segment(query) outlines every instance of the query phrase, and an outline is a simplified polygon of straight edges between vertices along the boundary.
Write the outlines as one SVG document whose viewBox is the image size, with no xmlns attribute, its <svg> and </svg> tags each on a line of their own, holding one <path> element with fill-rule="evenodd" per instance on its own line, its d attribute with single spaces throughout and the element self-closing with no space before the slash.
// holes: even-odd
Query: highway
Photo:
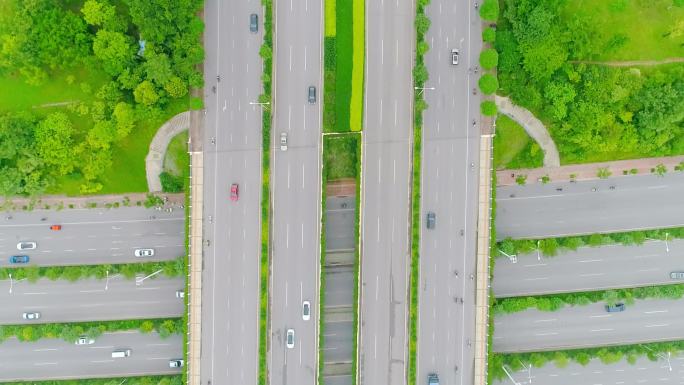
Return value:
<svg viewBox="0 0 684 385">
<path fill-rule="evenodd" d="M 176 297 L 176 291 L 185 289 L 184 277 L 170 278 L 158 276 L 144 280 L 141 285 L 136 285 L 136 280 L 127 280 L 119 275 L 112 275 L 108 280 L 84 279 L 73 282 L 63 280 L 53 281 L 42 279 L 35 283 L 31 283 L 26 280 L 7 279 L 0 282 L 0 301 L 3 305 L 3 310 L 0 314 L 0 324 L 16 324 L 70 322 L 129 319 L 181 317 L 184 311 L 184 300 Z M 22 319 L 22 312 L 41 312 L 41 318 L 35 321 Z"/>
<path fill-rule="evenodd" d="M 182 335 L 174 335 L 162 340 L 157 333 L 144 334 L 137 331 L 124 331 L 126 332 L 106 333 L 98 337 L 92 345 L 78 345 L 58 339 L 43 339 L 33 342 L 19 342 L 15 337 L 0 343 L 0 381 L 33 381 L 104 377 L 114 377 L 168 374 L 180 374 L 184 368 L 169 368 L 169 359 L 183 359 L 183 344 Z M 111 352 L 118 349 L 131 349 L 131 356 L 126 358 L 111 358 Z"/>
<path fill-rule="evenodd" d="M 108 209 L 66 209 L 59 211 L 38 210 L 30 212 L 14 212 L 4 214 L 0 222 L 0 267 L 9 267 L 9 256 L 18 255 L 29 255 L 31 265 L 49 266 L 60 265 L 85 265 L 144 262 L 175 259 L 185 254 L 185 240 L 184 209 L 176 208 L 170 212 L 134 206 Z M 138 248 L 155 248 L 155 255 L 151 257 L 134 257 L 134 251 Z M 35 250 L 17 250 L 17 244 L 21 241 L 32 241 L 38 243 Z M 55 224 L 62 225 L 62 230 L 50 230 L 50 226 Z"/>
<path fill-rule="evenodd" d="M 602 363 L 597 359 L 593 359 L 585 366 L 572 362 L 563 368 L 559 368 L 554 364 L 550 363 L 540 368 L 535 367 L 510 373 L 515 380 L 521 385 L 535 384 L 558 385 L 588 385 L 605 384 L 638 385 L 660 383 L 666 384 L 671 383 L 681 384 L 684 379 L 684 357 L 672 355 L 668 361 L 667 354 L 662 354 L 655 362 L 641 356 L 633 365 L 624 360 L 607 365 Z M 501 380 L 492 380 L 493 385 L 513 385 L 509 377 Z M 529 362 L 524 364 L 529 368 Z"/>
<path fill-rule="evenodd" d="M 644 229 L 684 226 L 684 202 L 681 198 L 684 193 L 684 173 L 668 173 L 662 177 L 654 175 L 621 176 L 600 180 L 571 183 L 539 183 L 523 186 L 497 187 L 497 210 L 496 223 L 498 239 L 510 238 L 538 238 L 597 233 L 602 233 Z"/>
<path fill-rule="evenodd" d="M 408 331 L 408 279 L 410 255 L 409 238 L 410 178 L 413 93 L 412 76 L 414 36 L 414 1 L 366 1 L 366 61 L 361 210 L 361 277 L 358 367 L 359 385 L 384 384 L 401 385 L 406 383 Z"/>
<path fill-rule="evenodd" d="M 554 312 L 541 312 L 537 310 L 528 310 L 495 317 L 495 330 L 492 349 L 497 352 L 516 352 L 565 349 L 611 345 L 623 345 L 648 342 L 676 340 L 684 339 L 684 324 L 680 321 L 684 316 L 684 307 L 681 300 L 638 300 L 632 305 L 627 304 L 625 311 L 614 313 L 605 312 L 604 303 L 596 303 L 584 306 L 566 307 Z"/>
<path fill-rule="evenodd" d="M 201 383 L 206 384 L 209 380 L 216 384 L 257 384 L 260 236 L 261 168 L 262 144 L 261 107 L 253 104 L 262 92 L 262 61 L 258 54 L 263 38 L 263 9 L 259 0 L 206 1 L 204 11 L 206 26 L 204 33 L 206 55 L 205 66 L 205 101 L 206 111 L 202 146 L 204 163 L 203 229 L 204 239 L 210 243 L 204 246 L 202 288 L 202 299 Z M 258 15 L 258 33 L 250 33 L 250 16 L 253 12 Z M 234 183 L 238 185 L 238 201 L 231 201 L 230 187 Z"/>
<path fill-rule="evenodd" d="M 315 385 L 318 366 L 318 308 L 320 269 L 320 225 L 321 221 L 320 158 L 322 88 L 323 0 L 304 1 L 278 1 L 274 3 L 275 33 L 274 69 L 275 73 L 274 97 L 275 102 L 271 165 L 272 194 L 271 199 L 273 209 L 272 224 L 271 328 L 269 374 L 271 385 Z M 302 319 L 302 304 L 306 299 L 311 303 L 311 318 L 307 322 Z M 287 348 L 285 341 L 287 329 L 294 329 L 294 348 Z M 313 103 L 308 102 L 308 89 L 311 85 L 316 87 L 317 101 Z M 287 133 L 287 151 L 280 151 L 280 133 Z"/>
<path fill-rule="evenodd" d="M 684 240 L 671 240 L 667 242 L 661 241 L 648 241 L 641 245 L 628 246 L 618 245 L 611 245 L 599 247 L 582 247 L 575 251 L 564 251 L 553 257 L 538 257 L 536 252 L 517 256 L 517 263 L 512 263 L 506 258 L 497 259 L 493 273 L 495 278 L 491 283 L 495 297 L 505 297 L 579 291 L 587 291 L 653 285 L 659 285 L 675 283 L 670 277 L 671 271 L 684 271 Z"/>
<path fill-rule="evenodd" d="M 475 318 L 475 281 L 468 278 L 475 273 L 479 143 L 479 95 L 473 95 L 470 90 L 477 85 L 477 78 L 470 68 L 477 65 L 480 49 L 479 19 L 471 3 L 435 0 L 425 9 L 432 23 L 426 37 L 430 49 L 426 55 L 426 63 L 430 77 L 426 85 L 425 96 L 429 107 L 424 113 L 422 180 L 421 229 L 418 352 L 418 381 L 423 382 L 431 372 L 438 374 L 441 382 L 449 384 L 473 384 L 473 374 Z M 436 218 L 434 229 L 426 229 L 426 214 L 434 211 Z M 453 65 L 451 54 L 453 48 L 459 49 L 459 65 Z"/>
</svg>

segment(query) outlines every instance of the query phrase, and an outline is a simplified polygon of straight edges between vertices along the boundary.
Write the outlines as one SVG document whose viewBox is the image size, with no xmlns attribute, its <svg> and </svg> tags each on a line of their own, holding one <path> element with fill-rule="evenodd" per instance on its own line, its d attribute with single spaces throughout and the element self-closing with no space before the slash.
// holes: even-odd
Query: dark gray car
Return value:
<svg viewBox="0 0 684 385">
<path fill-rule="evenodd" d="M 427 218 L 426 225 L 428 229 L 435 229 L 436 215 L 434 212 L 428 212 L 427 214 Z"/>
<path fill-rule="evenodd" d="M 250 32 L 255 33 L 259 32 L 258 31 L 258 15 L 254 13 L 250 15 Z"/>
<path fill-rule="evenodd" d="M 315 86 L 309 86 L 308 91 L 308 102 L 311 104 L 315 104 L 316 102 L 316 90 Z"/>
</svg>

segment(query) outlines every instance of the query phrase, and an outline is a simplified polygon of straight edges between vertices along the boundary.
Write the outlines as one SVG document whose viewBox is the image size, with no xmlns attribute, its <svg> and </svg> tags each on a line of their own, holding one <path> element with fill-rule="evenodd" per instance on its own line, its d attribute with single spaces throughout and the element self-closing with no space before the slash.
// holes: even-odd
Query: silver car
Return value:
<svg viewBox="0 0 684 385">
<path fill-rule="evenodd" d="M 36 249 L 37 245 L 37 243 L 32 241 L 22 241 L 24 242 L 19 242 L 17 245 L 17 249 L 20 250 L 31 250 Z"/>
<path fill-rule="evenodd" d="M 86 336 L 80 336 L 75 342 L 76 345 L 87 345 L 94 344 L 95 340 Z"/>
<path fill-rule="evenodd" d="M 286 132 L 282 132 L 280 135 L 280 147 L 281 151 L 286 151 L 288 148 L 287 139 L 288 141 L 288 136 Z"/>
<path fill-rule="evenodd" d="M 39 312 L 25 312 L 22 314 L 22 318 L 25 320 L 37 320 L 41 318 L 41 313 Z"/>
<path fill-rule="evenodd" d="M 154 249 L 136 249 L 134 253 L 135 256 L 138 257 L 146 257 L 153 256 L 154 254 Z"/>
<path fill-rule="evenodd" d="M 294 348 L 295 344 L 295 333 L 293 329 L 288 329 L 287 331 L 286 340 L 286 344 L 287 348 L 291 349 Z"/>
<path fill-rule="evenodd" d="M 451 61 L 452 65 L 458 65 L 459 59 L 459 50 L 457 49 L 452 49 L 451 54 Z"/>
<path fill-rule="evenodd" d="M 670 278 L 673 279 L 684 279 L 684 271 L 678 271 L 676 272 L 671 272 L 670 274 Z"/>
</svg>

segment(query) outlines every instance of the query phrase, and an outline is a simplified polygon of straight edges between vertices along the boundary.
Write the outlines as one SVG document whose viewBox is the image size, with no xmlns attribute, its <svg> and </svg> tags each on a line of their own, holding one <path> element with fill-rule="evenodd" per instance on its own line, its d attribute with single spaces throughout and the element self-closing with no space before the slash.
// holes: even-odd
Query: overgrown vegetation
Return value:
<svg viewBox="0 0 684 385">
<path fill-rule="evenodd" d="M 539 145 L 525 132 L 524 128 L 507 116 L 505 115 L 499 115 L 496 121 L 496 135 L 494 138 L 494 168 L 498 170 L 503 169 L 537 168 L 542 167 L 544 154 Z"/>
<path fill-rule="evenodd" d="M 120 192 L 121 185 L 131 192 L 146 189 L 143 161 L 149 142 L 159 123 L 187 106 L 189 87 L 202 87 L 202 75 L 193 68 L 204 59 L 200 39 L 203 26 L 195 14 L 203 2 L 199 0 L 172 1 L 166 0 L 91 0 L 69 4 L 53 0 L 22 1 L 7 0 L 0 18 L 0 83 L 22 90 L 20 103 L 0 104 L 0 194 L 7 196 L 22 195 L 39 195 L 46 192 L 63 192 L 87 194 L 99 192 Z M 50 99 L 44 99 L 42 89 L 49 90 Z M 112 174 L 112 168 L 120 167 L 117 174 Z M 125 150 L 134 145 L 130 153 Z M 143 171 L 130 172 L 130 168 Z"/>
<path fill-rule="evenodd" d="M 163 192 L 175 193 L 184 191 L 185 182 L 189 176 L 189 167 L 188 138 L 188 131 L 183 131 L 172 139 L 168 146 L 164 160 L 164 171 L 159 175 Z"/>
<path fill-rule="evenodd" d="M 105 279 L 107 275 L 111 276 L 119 274 L 129 280 L 135 278 L 136 274 L 143 274 L 148 275 L 157 271 L 161 270 L 164 275 L 168 277 L 174 277 L 181 276 L 185 271 L 185 257 L 181 257 L 175 260 L 156 262 L 120 264 L 89 265 L 67 266 L 47 266 L 41 267 L 34 265 L 29 265 L 25 267 L 4 267 L 0 268 L 0 280 L 8 280 L 11 273 L 13 279 L 17 280 L 26 279 L 30 282 L 35 282 L 41 278 L 46 278 L 53 281 L 60 279 L 74 282 L 80 279 L 90 278 Z"/>
<path fill-rule="evenodd" d="M 604 364 L 616 363 L 624 359 L 633 366 L 639 357 L 645 357 L 654 362 L 662 359 L 664 355 L 669 353 L 676 354 L 684 349 L 684 341 L 662 342 L 605 347 L 528 353 L 500 354 L 494 353 L 489 355 L 489 381 L 507 379 L 506 375 L 503 369 L 504 365 L 510 372 L 519 371 L 530 365 L 536 368 L 540 368 L 552 362 L 559 368 L 565 368 L 572 361 L 584 366 L 588 365 L 592 359 L 598 359 Z"/>
<path fill-rule="evenodd" d="M 26 342 L 31 341 L 36 341 L 43 338 L 51 338 L 62 339 L 68 342 L 73 343 L 80 335 L 86 335 L 90 338 L 95 339 L 105 333 L 133 330 L 137 330 L 142 333 L 158 332 L 161 338 L 166 338 L 174 334 L 181 334 L 184 330 L 183 320 L 179 318 L 165 319 L 130 320 L 114 321 L 89 322 L 67 323 L 35 324 L 11 325 L 0 325 L 0 343 L 11 337 L 15 337 L 20 341 Z"/>
<path fill-rule="evenodd" d="M 671 0 L 662 0 L 651 2 L 628 2 L 615 0 L 588 6 L 586 11 L 582 8 L 586 2 L 573 1 L 553 2 L 538 0 L 504 0 L 503 16 L 498 21 L 496 47 L 499 53 L 498 76 L 502 93 L 510 96 L 515 103 L 530 110 L 545 123 L 557 145 L 563 163 L 577 163 L 641 157 L 671 155 L 684 153 L 684 64 L 672 64 L 653 67 L 612 67 L 597 65 L 578 64 L 574 61 L 610 54 L 620 49 L 629 39 L 617 32 L 602 30 L 604 24 L 589 10 L 601 7 L 637 7 L 643 10 L 668 7 L 675 13 L 681 13 L 680 4 L 673 4 Z M 684 23 L 668 26 L 671 33 L 663 38 L 680 42 L 682 38 L 679 30 L 684 28 Z M 630 24 L 623 27 L 634 29 L 634 34 L 643 32 Z"/>
<path fill-rule="evenodd" d="M 262 174 L 261 219 L 260 281 L 259 318 L 258 375 L 258 385 L 264 385 L 268 384 L 268 369 L 267 356 L 268 348 L 269 272 L 270 260 L 269 255 L 270 233 L 270 172 L 271 112 L 270 108 L 262 108 Z M 259 98 L 260 102 L 273 104 L 272 92 L 273 56 L 273 9 L 272 0 L 260 0 L 265 12 L 263 25 L 264 31 L 264 40 L 260 52 L 263 62 L 263 72 L 262 76 L 263 86 L 263 93 Z"/>
<path fill-rule="evenodd" d="M 100 378 L 83 379 L 61 380 L 35 381 L 5 382 L 3 384 L 16 385 L 121 385 L 125 383 L 140 385 L 180 385 L 185 384 L 181 376 L 177 375 L 171 376 L 150 376 L 134 377 Z"/>
<path fill-rule="evenodd" d="M 353 54 L 351 84 L 350 107 L 350 129 L 353 131 L 362 131 L 364 99 L 365 47 L 365 0 L 352 0 L 353 8 L 352 32 L 353 36 Z"/>
</svg>

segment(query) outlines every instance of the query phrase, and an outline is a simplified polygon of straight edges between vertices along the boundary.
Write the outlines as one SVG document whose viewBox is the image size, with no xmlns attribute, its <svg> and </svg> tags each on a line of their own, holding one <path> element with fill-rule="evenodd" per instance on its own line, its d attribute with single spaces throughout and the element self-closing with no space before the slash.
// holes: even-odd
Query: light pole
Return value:
<svg viewBox="0 0 684 385">
<path fill-rule="evenodd" d="M 540 248 L 540 240 L 538 240 L 537 243 L 537 257 L 538 261 L 541 261 Z"/>
<path fill-rule="evenodd" d="M 666 252 L 669 253 L 669 249 L 668 240 L 669 233 L 666 232 L 665 234 L 665 238 Z"/>
<path fill-rule="evenodd" d="M 270 102 L 249 102 L 250 105 L 258 105 L 262 107 L 267 109 L 270 104 Z"/>
<path fill-rule="evenodd" d="M 106 274 L 106 280 L 105 289 L 104 289 L 105 291 L 108 290 L 109 273 L 107 269 Z"/>
<path fill-rule="evenodd" d="M 9 274 L 10 283 L 9 294 L 12 294 L 13 284 L 12 276 L 13 275 Z"/>
<path fill-rule="evenodd" d="M 504 255 L 509 258 L 509 260 L 513 263 L 517 263 L 517 255 L 513 254 L 514 255 L 510 255 L 499 249 L 499 252 L 503 254 Z"/>
<path fill-rule="evenodd" d="M 420 90 L 419 95 L 423 93 L 426 90 L 433 90 L 436 88 L 432 87 L 420 87 L 414 86 L 415 91 L 416 90 Z"/>
<path fill-rule="evenodd" d="M 502 369 L 503 369 L 505 373 L 514 385 L 520 385 L 522 384 L 516 381 L 515 380 L 506 368 L 505 365 L 502 365 Z"/>
<path fill-rule="evenodd" d="M 142 285 L 143 281 L 156 275 L 162 272 L 164 270 L 162 269 L 152 273 L 147 276 L 141 278 L 137 278 L 136 276 L 136 284 L 137 286 Z"/>
<path fill-rule="evenodd" d="M 671 364 L 670 357 L 671 359 L 671 353 L 669 350 L 665 356 L 663 353 L 657 353 L 652 349 L 647 346 L 643 345 L 639 345 L 647 349 L 652 352 L 656 353 L 656 356 L 667 361 L 669 371 L 671 371 L 673 370 Z"/>
<path fill-rule="evenodd" d="M 520 364 L 526 369 L 527 369 L 528 375 L 528 383 L 532 384 L 531 372 L 532 364 L 526 365 L 521 361 L 519 359 Z"/>
</svg>

